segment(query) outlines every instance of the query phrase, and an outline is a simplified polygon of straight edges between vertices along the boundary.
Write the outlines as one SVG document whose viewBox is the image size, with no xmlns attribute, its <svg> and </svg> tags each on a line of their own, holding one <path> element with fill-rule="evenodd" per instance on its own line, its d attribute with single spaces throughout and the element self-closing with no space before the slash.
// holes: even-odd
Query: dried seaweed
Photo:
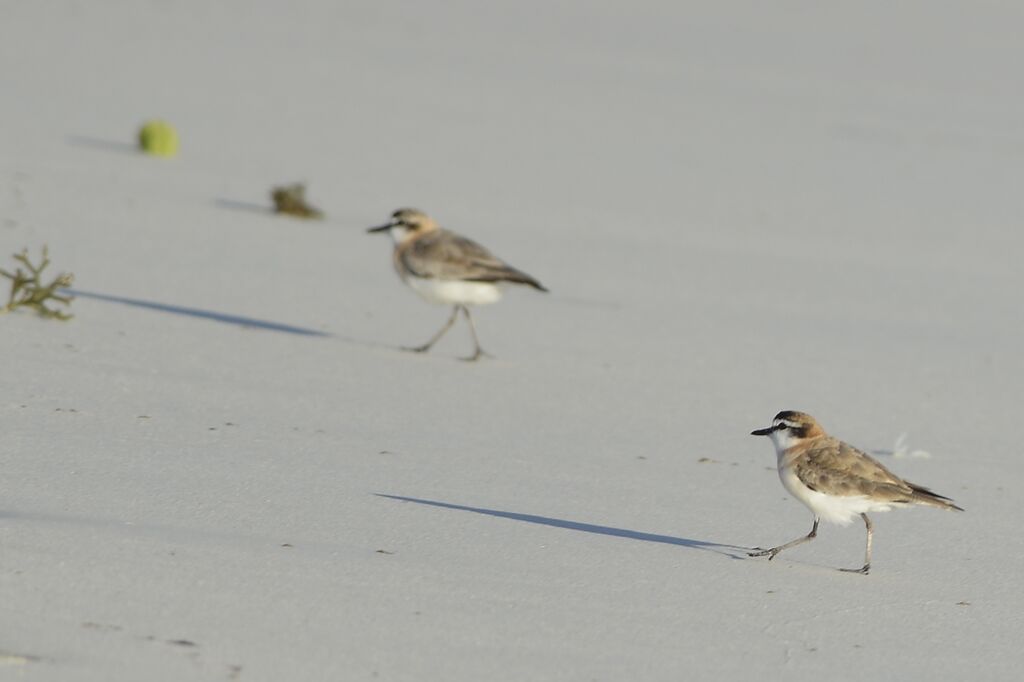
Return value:
<svg viewBox="0 0 1024 682">
<path fill-rule="evenodd" d="M 70 273 L 60 273 L 48 284 L 44 284 L 41 278 L 43 270 L 49 265 L 48 246 L 42 248 L 42 259 L 38 266 L 30 262 L 27 248 L 12 257 L 26 269 L 18 266 L 13 274 L 0 268 L 0 275 L 11 280 L 9 300 L 0 310 L 0 315 L 22 307 L 31 309 L 44 318 L 67 320 L 73 316 L 69 313 L 55 308 L 48 307 L 47 303 L 69 306 L 74 297 L 58 292 L 72 284 L 74 276 Z"/>
<path fill-rule="evenodd" d="M 305 198 L 305 186 L 299 182 L 293 185 L 274 187 L 271 193 L 276 212 L 308 219 L 320 219 L 324 216 L 320 210 L 309 205 Z"/>
</svg>

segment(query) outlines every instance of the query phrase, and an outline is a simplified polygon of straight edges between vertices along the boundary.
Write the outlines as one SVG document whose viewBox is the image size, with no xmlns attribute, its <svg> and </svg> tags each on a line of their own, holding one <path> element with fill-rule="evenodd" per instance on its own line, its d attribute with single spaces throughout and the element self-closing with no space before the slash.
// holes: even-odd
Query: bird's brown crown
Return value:
<svg viewBox="0 0 1024 682">
<path fill-rule="evenodd" d="M 392 225 L 404 227 L 410 232 L 427 231 L 435 229 L 439 227 L 435 221 L 423 212 L 412 208 L 402 208 L 392 212 Z"/>
<path fill-rule="evenodd" d="M 798 411 L 786 410 L 778 413 L 773 420 L 773 430 L 787 429 L 791 433 L 794 438 L 808 438 L 826 434 L 815 418 L 808 414 Z"/>
</svg>

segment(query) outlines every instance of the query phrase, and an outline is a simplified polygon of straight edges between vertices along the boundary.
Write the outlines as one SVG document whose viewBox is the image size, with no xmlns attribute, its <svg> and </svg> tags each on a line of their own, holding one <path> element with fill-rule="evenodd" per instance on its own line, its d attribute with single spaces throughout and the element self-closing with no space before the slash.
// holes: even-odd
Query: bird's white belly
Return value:
<svg viewBox="0 0 1024 682">
<path fill-rule="evenodd" d="M 487 282 L 474 282 L 455 280 L 445 280 L 421 278 L 409 276 L 405 281 L 415 292 L 428 301 L 441 304 L 448 304 L 479 305 L 494 303 L 500 299 L 502 294 L 501 289 L 497 285 Z"/>
<path fill-rule="evenodd" d="M 810 489 L 801 482 L 792 467 L 784 467 L 779 470 L 780 479 L 785 488 L 797 499 L 810 509 L 817 516 L 826 521 L 842 525 L 847 525 L 861 514 L 872 511 L 876 512 L 887 511 L 891 508 L 890 504 L 863 495 L 851 496 L 834 496 Z"/>
</svg>

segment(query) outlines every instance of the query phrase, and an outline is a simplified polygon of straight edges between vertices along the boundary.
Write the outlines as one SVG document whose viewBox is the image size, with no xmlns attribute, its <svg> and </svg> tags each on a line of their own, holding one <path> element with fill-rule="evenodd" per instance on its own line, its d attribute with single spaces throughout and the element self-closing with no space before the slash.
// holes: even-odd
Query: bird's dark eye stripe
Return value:
<svg viewBox="0 0 1024 682">
<path fill-rule="evenodd" d="M 806 435 L 807 431 L 807 425 L 790 424 L 785 422 L 780 422 L 772 426 L 771 431 L 788 430 L 796 437 L 802 437 Z"/>
</svg>

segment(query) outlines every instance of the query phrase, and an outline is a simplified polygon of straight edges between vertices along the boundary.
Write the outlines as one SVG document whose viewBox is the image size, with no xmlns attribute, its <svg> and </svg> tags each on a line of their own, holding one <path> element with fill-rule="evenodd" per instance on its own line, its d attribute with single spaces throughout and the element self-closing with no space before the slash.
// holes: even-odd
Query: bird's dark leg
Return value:
<svg viewBox="0 0 1024 682">
<path fill-rule="evenodd" d="M 816 538 L 819 522 L 819 518 L 815 516 L 811 531 L 806 535 L 784 544 L 773 548 L 755 551 L 747 554 L 752 557 L 767 556 L 770 561 L 779 553 L 784 550 L 804 543 Z"/>
<path fill-rule="evenodd" d="M 473 319 L 467 306 L 464 305 L 460 305 L 455 308 L 461 308 L 469 324 L 475 347 L 474 354 L 462 359 L 466 361 L 477 361 L 480 357 L 488 354 L 484 352 L 479 343 Z"/>
<path fill-rule="evenodd" d="M 404 348 L 404 350 L 415 352 L 426 352 L 449 330 L 456 320 L 461 305 L 456 305 L 453 309 L 451 316 L 442 328 L 427 342 L 421 346 Z"/>
<path fill-rule="evenodd" d="M 865 523 L 866 529 L 866 538 L 865 561 L 864 565 L 858 569 L 839 569 L 843 571 L 864 574 L 868 574 L 870 568 L 873 531 L 873 524 L 866 514 L 862 512 L 861 516 Z"/>
</svg>

